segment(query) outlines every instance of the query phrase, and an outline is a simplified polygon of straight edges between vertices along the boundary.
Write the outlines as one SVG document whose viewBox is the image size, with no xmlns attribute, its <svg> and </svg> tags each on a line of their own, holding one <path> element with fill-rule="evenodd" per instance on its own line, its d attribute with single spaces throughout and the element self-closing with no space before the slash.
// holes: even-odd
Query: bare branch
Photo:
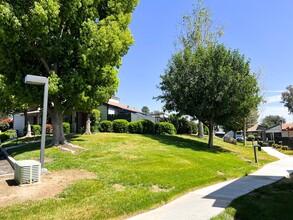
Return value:
<svg viewBox="0 0 293 220">
<path fill-rule="evenodd" d="M 40 58 L 45 68 L 49 75 L 50 72 L 50 69 L 46 60 L 42 57 Z"/>
</svg>

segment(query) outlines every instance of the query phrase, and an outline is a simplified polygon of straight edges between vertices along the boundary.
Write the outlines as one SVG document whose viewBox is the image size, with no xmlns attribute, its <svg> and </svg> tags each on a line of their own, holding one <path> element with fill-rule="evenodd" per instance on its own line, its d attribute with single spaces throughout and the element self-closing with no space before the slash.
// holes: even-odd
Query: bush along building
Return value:
<svg viewBox="0 0 293 220">
<path fill-rule="evenodd" d="M 272 127 L 266 130 L 266 136 L 268 140 L 274 140 L 275 142 L 276 143 L 284 145 L 286 145 L 291 149 L 293 149 L 293 123 L 286 123 L 284 124 L 280 124 Z"/>
<path fill-rule="evenodd" d="M 120 103 L 120 99 L 116 97 L 112 97 L 108 102 L 103 104 L 97 108 L 100 112 L 100 121 L 108 120 L 112 121 L 116 119 L 124 119 L 129 122 L 138 121 L 144 119 L 151 120 L 149 121 L 155 122 L 155 118 L 154 118 L 147 114 L 141 111 L 136 109 Z M 34 107 L 30 107 L 27 112 L 14 115 L 13 120 L 14 121 L 13 125 L 13 129 L 17 130 L 20 135 L 26 135 L 26 127 L 28 123 L 31 125 L 41 125 L 41 109 Z M 85 127 L 87 119 L 87 113 L 83 112 L 73 111 L 72 114 L 64 117 L 64 122 L 70 123 L 71 131 L 73 133 L 81 133 Z M 50 116 L 48 116 L 47 124 L 50 125 L 51 121 Z"/>
<path fill-rule="evenodd" d="M 284 145 L 288 146 L 291 149 L 293 149 L 293 123 L 287 123 L 283 124 L 279 124 L 269 128 L 265 128 L 264 126 L 259 125 L 255 125 L 247 130 L 247 135 L 253 135 L 254 137 L 258 137 L 258 139 L 265 142 L 269 141 L 273 141 L 277 144 Z"/>
</svg>

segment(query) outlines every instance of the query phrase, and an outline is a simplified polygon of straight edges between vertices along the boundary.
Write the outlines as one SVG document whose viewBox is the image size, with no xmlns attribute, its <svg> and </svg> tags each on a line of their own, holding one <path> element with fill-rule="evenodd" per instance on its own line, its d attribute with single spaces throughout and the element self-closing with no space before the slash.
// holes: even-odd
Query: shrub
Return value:
<svg viewBox="0 0 293 220">
<path fill-rule="evenodd" d="M 251 141 L 255 139 L 255 136 L 253 135 L 249 135 L 248 134 L 247 141 Z"/>
<path fill-rule="evenodd" d="M 279 149 L 283 146 L 281 145 L 279 145 L 277 144 L 275 148 L 278 149 Z"/>
<path fill-rule="evenodd" d="M 191 134 L 191 129 L 189 125 L 189 123 L 187 119 L 183 117 L 182 116 L 179 120 L 178 118 L 178 122 L 177 133 L 180 134 Z"/>
<path fill-rule="evenodd" d="M 189 121 L 190 133 L 192 134 L 196 134 L 198 131 L 198 127 L 196 123 L 192 121 Z"/>
<path fill-rule="evenodd" d="M 9 129 L 9 123 L 6 121 L 0 121 L 0 130 L 3 132 Z"/>
<path fill-rule="evenodd" d="M 8 135 L 5 133 L 0 133 L 0 138 L 1 142 L 3 142 L 7 140 L 8 138 L 9 140 L 9 135 Z"/>
<path fill-rule="evenodd" d="M 113 128 L 113 123 L 111 121 L 105 120 L 101 122 L 99 126 L 99 131 L 102 132 L 112 132 Z"/>
<path fill-rule="evenodd" d="M 155 126 L 154 131 L 155 129 L 155 134 L 162 134 L 162 128 L 160 124 L 161 123 L 155 123 Z M 174 126 L 174 125 L 173 124 L 173 126 Z"/>
<path fill-rule="evenodd" d="M 41 133 L 41 125 L 31 125 L 31 129 L 34 135 L 40 135 Z"/>
<path fill-rule="evenodd" d="M 143 126 L 141 121 L 136 121 L 134 122 L 130 122 L 128 125 L 128 131 L 131 133 L 141 134 L 143 131 Z"/>
<path fill-rule="evenodd" d="M 17 130 L 16 130 L 11 129 L 6 131 L 3 133 L 9 137 L 7 138 L 16 138 L 17 136 Z"/>
<path fill-rule="evenodd" d="M 129 122 L 127 120 L 123 119 L 117 119 L 113 121 L 113 132 L 118 133 L 127 133 L 128 131 L 128 124 Z"/>
<path fill-rule="evenodd" d="M 99 125 L 100 117 L 100 111 L 97 109 L 95 109 L 91 111 L 91 120 L 90 118 L 91 122 L 91 123 L 93 126 L 98 125 Z"/>
<path fill-rule="evenodd" d="M 209 135 L 209 128 L 208 127 L 204 125 L 204 135 Z"/>
<path fill-rule="evenodd" d="M 95 125 L 91 126 L 91 132 L 95 133 L 99 132 L 99 125 Z"/>
<path fill-rule="evenodd" d="M 272 145 L 276 143 L 275 142 L 274 140 L 270 140 L 269 142 L 268 140 L 268 145 L 270 146 L 274 146 Z"/>
<path fill-rule="evenodd" d="M 63 122 L 63 132 L 66 133 L 70 133 L 70 123 L 67 122 Z"/>
<path fill-rule="evenodd" d="M 53 129 L 52 124 L 46 124 L 46 133 L 49 134 L 53 133 Z"/>
<path fill-rule="evenodd" d="M 155 130 L 155 128 L 154 130 L 155 126 L 153 122 L 149 120 L 145 119 L 146 120 L 142 120 L 141 122 L 143 126 L 143 133 L 146 134 L 154 134 Z"/>
<path fill-rule="evenodd" d="M 162 134 L 169 134 L 173 135 L 176 134 L 176 130 L 173 124 L 172 124 L 168 122 L 162 122 L 158 123 L 160 124 Z"/>
<path fill-rule="evenodd" d="M 288 150 L 288 146 L 281 146 L 281 150 L 287 151 Z"/>
<path fill-rule="evenodd" d="M 80 134 L 84 134 L 85 130 L 85 126 L 84 128 L 83 126 L 79 128 L 79 132 Z"/>
</svg>

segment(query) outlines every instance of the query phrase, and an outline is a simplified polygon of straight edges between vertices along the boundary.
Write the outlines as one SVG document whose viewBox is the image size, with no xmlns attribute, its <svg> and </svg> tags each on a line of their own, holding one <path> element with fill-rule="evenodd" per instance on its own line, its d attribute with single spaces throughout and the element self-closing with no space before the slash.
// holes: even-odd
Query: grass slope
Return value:
<svg viewBox="0 0 293 220">
<path fill-rule="evenodd" d="M 293 205 L 293 199 L 292 201 L 293 193 L 292 189 L 293 187 L 293 177 L 292 173 L 290 178 L 285 178 L 277 182 L 261 188 L 257 189 L 250 193 L 246 195 L 240 197 L 236 199 L 226 208 L 224 212 L 213 218 L 213 220 L 217 220 L 252 219 L 263 219 L 270 220 L 289 219 L 293 219 L 293 212 L 290 211 Z"/>
<path fill-rule="evenodd" d="M 257 169 L 264 164 L 276 160 L 263 152 L 259 152 L 259 165 L 253 164 L 253 152 L 251 147 L 223 143 L 221 139 L 215 138 L 215 145 L 214 149 L 207 148 L 207 140 L 203 140 L 190 136 L 172 136 L 121 134 L 100 133 L 93 135 L 75 135 L 68 138 L 74 144 L 82 146 L 88 149 L 74 155 L 60 151 L 57 147 L 46 148 L 46 157 L 53 158 L 51 162 L 44 164 L 50 170 L 78 169 L 90 171 L 96 173 L 96 178 L 92 179 L 77 181 L 54 199 L 47 199 L 10 206 L 0 208 L 1 219 L 106 219 L 127 216 L 137 212 L 161 205 L 182 194 L 194 189 L 229 179 L 245 175 Z M 39 158 L 39 144 L 31 144 L 26 147 L 12 149 L 8 152 L 17 160 Z"/>
</svg>

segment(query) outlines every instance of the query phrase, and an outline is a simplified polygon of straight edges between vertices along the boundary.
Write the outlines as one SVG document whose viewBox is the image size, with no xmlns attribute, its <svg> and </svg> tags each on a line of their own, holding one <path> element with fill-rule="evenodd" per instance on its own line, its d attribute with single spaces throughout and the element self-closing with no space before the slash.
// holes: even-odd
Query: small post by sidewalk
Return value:
<svg viewBox="0 0 293 220">
<path fill-rule="evenodd" d="M 258 160 L 256 151 L 256 147 L 259 147 L 254 145 L 254 140 L 252 140 L 252 145 L 254 152 L 255 163 L 258 163 Z"/>
</svg>

